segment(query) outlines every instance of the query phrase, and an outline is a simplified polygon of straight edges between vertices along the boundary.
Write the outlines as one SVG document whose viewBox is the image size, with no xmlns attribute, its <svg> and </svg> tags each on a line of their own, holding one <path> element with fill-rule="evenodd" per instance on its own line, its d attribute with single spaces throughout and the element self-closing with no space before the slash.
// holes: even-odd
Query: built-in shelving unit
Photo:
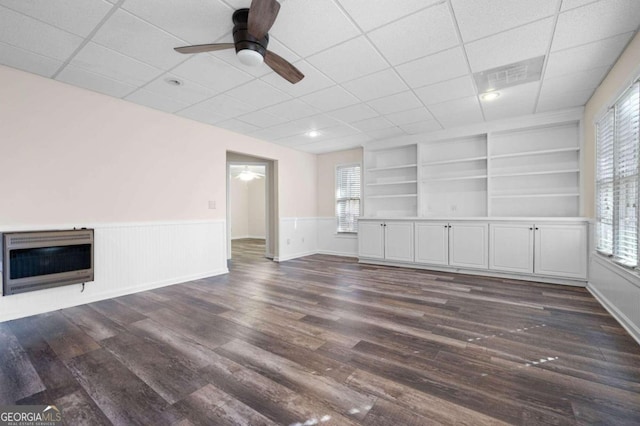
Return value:
<svg viewBox="0 0 640 426">
<path fill-rule="evenodd" d="M 462 138 L 419 142 L 414 144 L 374 150 L 365 150 L 365 217 L 574 217 L 580 214 L 580 137 L 578 120 L 556 124 L 496 131 Z"/>
<path fill-rule="evenodd" d="M 364 177 L 365 195 L 364 208 L 366 216 L 404 217 L 417 215 L 418 182 L 417 161 L 417 146 L 413 144 L 394 148 L 367 151 L 365 155 L 365 170 Z"/>
</svg>

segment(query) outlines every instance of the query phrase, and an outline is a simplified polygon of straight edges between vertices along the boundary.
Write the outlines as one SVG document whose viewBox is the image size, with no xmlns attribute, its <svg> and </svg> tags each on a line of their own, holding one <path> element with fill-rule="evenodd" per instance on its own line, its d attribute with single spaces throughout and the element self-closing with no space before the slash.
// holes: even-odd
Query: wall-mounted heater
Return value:
<svg viewBox="0 0 640 426">
<path fill-rule="evenodd" d="M 80 229 L 78 230 L 21 232 L 7 233 L 2 234 L 2 253 L 0 257 L 0 265 L 3 271 L 3 295 L 9 295 L 49 288 L 93 281 L 94 277 L 94 229 Z"/>
</svg>

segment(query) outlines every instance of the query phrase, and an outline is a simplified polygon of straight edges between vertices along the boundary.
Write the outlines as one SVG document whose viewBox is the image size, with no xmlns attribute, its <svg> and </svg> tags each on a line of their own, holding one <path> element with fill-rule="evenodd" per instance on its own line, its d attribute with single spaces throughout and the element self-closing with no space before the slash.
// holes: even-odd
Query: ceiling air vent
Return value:
<svg viewBox="0 0 640 426">
<path fill-rule="evenodd" d="M 474 74 L 476 85 L 479 93 L 483 93 L 523 84 L 540 80 L 545 57 L 544 55 L 539 57 L 534 58 L 479 72 Z"/>
</svg>

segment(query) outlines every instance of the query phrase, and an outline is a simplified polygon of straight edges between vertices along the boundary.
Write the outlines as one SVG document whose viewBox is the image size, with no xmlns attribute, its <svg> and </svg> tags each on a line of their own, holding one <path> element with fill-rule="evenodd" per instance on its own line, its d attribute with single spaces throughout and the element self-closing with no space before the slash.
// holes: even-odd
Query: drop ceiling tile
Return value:
<svg viewBox="0 0 640 426">
<path fill-rule="evenodd" d="M 182 41 L 125 11 L 117 10 L 107 21 L 93 37 L 92 41 L 149 64 L 163 69 L 172 68 L 189 57 L 176 52 L 172 48 L 182 45 Z"/>
<path fill-rule="evenodd" d="M 231 119 L 218 122 L 214 125 L 217 127 L 223 128 L 237 133 L 244 134 L 250 133 L 260 129 L 260 128 L 251 124 L 235 119 Z"/>
<path fill-rule="evenodd" d="M 422 121 L 408 124 L 406 124 L 399 127 L 407 134 L 412 135 L 432 132 L 434 131 L 441 130 L 442 126 L 435 120 L 430 120 L 426 121 Z"/>
<path fill-rule="evenodd" d="M 457 47 L 452 49 L 425 57 L 396 67 L 396 69 L 401 76 L 411 88 L 416 88 L 461 76 L 467 74 L 469 71 L 463 48 Z"/>
<path fill-rule="evenodd" d="M 423 87 L 419 89 L 415 90 L 415 92 L 425 105 L 428 105 L 440 103 L 447 101 L 475 95 L 476 91 L 473 81 L 470 76 L 465 76 Z"/>
<path fill-rule="evenodd" d="M 345 122 L 350 123 L 363 120 L 368 118 L 372 118 L 380 115 L 370 107 L 365 104 L 358 104 L 330 112 L 329 115 L 341 121 Z"/>
<path fill-rule="evenodd" d="M 47 1 L 4 0 L 0 0 L 0 4 L 23 14 L 37 19 L 59 28 L 83 37 L 89 35 L 105 16 L 113 6 L 109 3 L 102 0 L 65 0 Z"/>
<path fill-rule="evenodd" d="M 324 139 L 333 139 L 347 137 L 360 133 L 360 131 L 351 126 L 345 125 L 336 126 L 325 128 L 320 131 L 321 135 Z"/>
<path fill-rule="evenodd" d="M 564 12 L 559 16 L 553 40 L 552 51 L 573 47 L 606 38 L 619 34 L 637 30 L 640 19 L 640 2 L 636 0 L 602 0 L 598 2 Z"/>
<path fill-rule="evenodd" d="M 0 64 L 36 74 L 46 77 L 51 77 L 62 65 L 61 61 L 53 59 L 22 49 L 0 42 Z"/>
<path fill-rule="evenodd" d="M 333 47 L 308 58 L 306 60 L 322 72 L 334 80 L 340 83 L 364 76 L 388 67 L 387 63 L 366 38 L 362 36 Z"/>
<path fill-rule="evenodd" d="M 262 108 L 289 100 L 291 97 L 287 94 L 259 80 L 254 80 L 235 88 L 225 93 L 229 96 L 256 107 L 256 109 Z"/>
<path fill-rule="evenodd" d="M 221 60 L 205 54 L 206 55 L 194 55 L 189 59 L 172 70 L 172 73 L 178 76 L 192 81 L 206 87 L 222 92 L 230 89 L 252 80 L 252 76 L 236 68 Z"/>
<path fill-rule="evenodd" d="M 352 124 L 353 127 L 364 132 L 370 132 L 387 128 L 394 127 L 394 124 L 382 117 L 373 118 L 364 120 Z"/>
<path fill-rule="evenodd" d="M 196 114 L 200 114 L 200 111 L 208 113 L 212 113 L 223 119 L 234 118 L 255 111 L 256 107 L 237 100 L 226 95 L 222 94 L 209 99 L 185 109 L 184 111 L 196 111 Z"/>
<path fill-rule="evenodd" d="M 126 100 L 152 108 L 171 113 L 181 110 L 188 106 L 188 104 L 164 96 L 156 93 L 142 89 L 136 91 L 125 98 Z"/>
<path fill-rule="evenodd" d="M 80 45 L 83 39 L 75 35 L 59 29 L 47 24 L 0 6 L 0 41 L 13 46 L 48 57 L 65 61 Z"/>
<path fill-rule="evenodd" d="M 441 3 L 378 29 L 369 33 L 369 37 L 391 64 L 396 65 L 406 62 L 456 46 L 459 42 L 456 30 L 447 3 Z"/>
<path fill-rule="evenodd" d="M 491 101 L 480 101 L 484 112 L 485 119 L 489 121 L 502 119 L 524 115 L 534 114 L 535 105 L 540 89 L 540 82 L 537 81 L 521 85 L 506 88 L 500 90 L 500 97 Z"/>
<path fill-rule="evenodd" d="M 321 90 L 336 85 L 334 82 L 305 61 L 300 61 L 293 64 L 306 76 L 303 80 L 295 84 L 292 84 L 274 72 L 264 76 L 260 79 L 273 86 L 295 97 L 301 96 Z"/>
<path fill-rule="evenodd" d="M 334 127 L 340 125 L 341 123 L 329 116 L 324 114 L 319 114 L 311 117 L 307 117 L 288 123 L 292 127 L 296 127 L 301 130 L 301 133 L 304 133 L 310 130 L 322 130 L 329 127 Z"/>
<path fill-rule="evenodd" d="M 287 120 L 295 120 L 314 115 L 320 112 L 316 109 L 297 99 L 293 99 L 272 106 L 266 107 L 263 111 L 283 118 Z"/>
<path fill-rule="evenodd" d="M 367 32 L 373 29 L 381 26 L 398 19 L 414 13 L 424 8 L 432 5 L 442 0 L 405 0 L 401 1 L 393 0 L 378 0 L 374 1 L 368 0 L 337 0 L 363 31 Z"/>
<path fill-rule="evenodd" d="M 562 2 L 561 11 L 564 11 L 576 8 L 576 7 L 580 7 L 600 0 L 563 0 Z"/>
<path fill-rule="evenodd" d="M 358 134 L 346 137 L 322 141 L 314 142 L 297 146 L 294 148 L 302 151 L 316 154 L 340 151 L 362 147 L 366 143 L 372 139 L 365 134 Z"/>
<path fill-rule="evenodd" d="M 177 115 L 197 121 L 208 124 L 216 125 L 218 123 L 226 120 L 228 118 L 213 112 L 200 104 L 175 113 L 178 114 Z"/>
<path fill-rule="evenodd" d="M 286 46 L 302 57 L 306 57 L 357 36 L 360 32 L 352 23 L 341 9 L 333 1 L 297 0 L 283 3 L 276 21 L 270 32 Z"/>
<path fill-rule="evenodd" d="M 541 92 L 537 107 L 536 112 L 542 112 L 555 110 L 573 107 L 577 107 L 585 105 L 592 95 L 594 91 L 592 89 L 576 92 L 554 92 L 543 90 Z"/>
<path fill-rule="evenodd" d="M 385 115 L 384 117 L 391 122 L 396 125 L 404 125 L 418 122 L 425 121 L 433 120 L 433 117 L 426 108 L 422 107 L 413 109 L 396 113 L 390 114 Z"/>
<path fill-rule="evenodd" d="M 458 126 L 463 126 L 483 121 L 482 113 L 480 108 L 479 101 L 476 96 L 473 96 L 429 106 L 431 112 L 444 128 L 450 128 Z"/>
<path fill-rule="evenodd" d="M 259 128 L 265 128 L 275 126 L 289 121 L 282 118 L 268 113 L 263 111 L 255 111 L 244 115 L 238 116 L 237 120 L 250 124 Z"/>
<path fill-rule="evenodd" d="M 480 40 L 466 44 L 465 47 L 470 65 L 473 72 L 478 72 L 532 58 L 546 54 L 551 40 L 552 27 L 554 22 L 554 18 L 548 18 Z"/>
<path fill-rule="evenodd" d="M 414 109 L 422 106 L 422 104 L 414 94 L 413 92 L 409 91 L 397 94 L 378 99 L 368 102 L 368 105 L 381 114 L 390 114 L 411 109 Z"/>
<path fill-rule="evenodd" d="M 543 88 L 547 91 L 561 91 L 576 92 L 590 89 L 595 90 L 609 71 L 610 67 L 606 66 L 559 76 L 557 77 L 545 78 L 543 82 Z"/>
<path fill-rule="evenodd" d="M 117 81 L 108 78 L 68 64 L 57 76 L 56 80 L 111 96 L 120 98 L 135 90 L 135 86 L 130 85 Z"/>
<path fill-rule="evenodd" d="M 452 5 L 464 42 L 468 42 L 523 25 L 556 14 L 558 0 L 493 0 L 489 1 L 483 0 L 451 0 Z"/>
<path fill-rule="evenodd" d="M 397 74 L 393 69 L 389 68 L 388 69 L 342 84 L 343 87 L 363 101 L 367 101 L 406 91 L 408 87 Z"/>
<path fill-rule="evenodd" d="M 306 95 L 300 98 L 301 100 L 319 110 L 324 112 L 343 108 L 358 103 L 358 99 L 342 88 L 338 86 L 334 86 L 308 95 Z"/>
<path fill-rule="evenodd" d="M 140 86 L 154 79 L 160 74 L 160 70 L 156 68 L 107 48 L 94 43 L 90 42 L 81 49 L 71 62 L 71 64 L 89 71 L 129 85 Z"/>
<path fill-rule="evenodd" d="M 193 104 L 214 96 L 217 92 L 186 79 L 168 73 L 161 76 L 144 87 L 145 90 L 188 104 Z M 178 86 L 166 82 L 169 80 L 179 80 L 183 84 Z"/>
<path fill-rule="evenodd" d="M 121 7 L 175 36 L 184 40 L 191 44 L 203 44 L 221 41 L 229 42 L 233 40 L 231 32 L 233 27 L 232 18 L 233 9 L 217 0 L 208 1 L 194 0 L 165 0 L 160 2 L 153 0 L 126 0 Z"/>
<path fill-rule="evenodd" d="M 549 56 L 545 72 L 545 78 L 559 76 L 572 73 L 578 71 L 607 66 L 611 66 L 617 59 L 633 35 L 633 32 L 629 32 L 606 39 L 561 51 L 553 52 Z"/>
<path fill-rule="evenodd" d="M 366 134 L 374 140 L 389 139 L 395 137 L 407 136 L 407 133 L 403 131 L 400 127 L 390 127 L 388 128 L 380 129 L 366 132 Z"/>
</svg>

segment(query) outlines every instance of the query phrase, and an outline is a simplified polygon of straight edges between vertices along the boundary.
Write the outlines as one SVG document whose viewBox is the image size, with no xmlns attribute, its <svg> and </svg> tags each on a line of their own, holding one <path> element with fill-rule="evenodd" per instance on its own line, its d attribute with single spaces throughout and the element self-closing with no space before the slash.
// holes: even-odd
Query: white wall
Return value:
<svg viewBox="0 0 640 426">
<path fill-rule="evenodd" d="M 585 166 L 582 175 L 584 183 L 587 215 L 594 217 L 595 203 L 594 189 L 595 179 L 595 122 L 603 111 L 614 103 L 616 99 L 640 74 L 640 34 L 637 34 L 624 51 L 612 69 L 595 92 L 585 107 L 584 132 L 584 144 Z M 629 332 L 640 344 L 640 276 L 630 271 L 611 263 L 609 259 L 603 257 L 592 251 L 589 266 L 589 282 L 587 287 L 596 297 Z"/>
<path fill-rule="evenodd" d="M 232 178 L 229 182 L 229 198 L 231 238 L 236 239 L 248 238 L 249 232 L 249 210 L 250 206 L 249 199 L 248 182 L 240 181 L 242 180 Z"/>
<path fill-rule="evenodd" d="M 0 65 L 0 179 L 3 189 L 0 201 L 0 232 L 11 230 L 66 229 L 76 226 L 96 227 L 96 247 L 101 253 L 96 258 L 96 280 L 81 294 L 76 285 L 0 298 L 0 320 L 42 312 L 226 271 L 226 151 L 231 150 L 278 161 L 278 211 L 283 217 L 316 217 L 316 156 L 311 155 L 103 95 Z M 206 224 L 201 232 L 189 232 L 193 222 Z M 183 267 L 167 267 L 181 261 Z M 182 255 L 192 255 L 193 259 L 185 261 Z M 175 247 L 187 249 L 176 252 Z"/>
<path fill-rule="evenodd" d="M 248 237 L 261 239 L 265 238 L 266 232 L 265 227 L 266 221 L 265 210 L 266 204 L 265 193 L 266 195 L 265 179 L 255 179 L 247 183 L 248 207 L 248 215 L 247 219 L 248 225 Z"/>
</svg>

